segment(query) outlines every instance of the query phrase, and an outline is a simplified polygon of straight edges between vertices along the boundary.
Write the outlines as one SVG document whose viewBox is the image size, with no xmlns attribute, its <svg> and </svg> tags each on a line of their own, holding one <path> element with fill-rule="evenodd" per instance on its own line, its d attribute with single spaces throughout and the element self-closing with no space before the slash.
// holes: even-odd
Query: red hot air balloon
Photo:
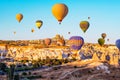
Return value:
<svg viewBox="0 0 120 80">
<path fill-rule="evenodd" d="M 51 43 L 51 39 L 50 38 L 46 38 L 44 41 L 46 45 L 50 45 Z"/>
</svg>

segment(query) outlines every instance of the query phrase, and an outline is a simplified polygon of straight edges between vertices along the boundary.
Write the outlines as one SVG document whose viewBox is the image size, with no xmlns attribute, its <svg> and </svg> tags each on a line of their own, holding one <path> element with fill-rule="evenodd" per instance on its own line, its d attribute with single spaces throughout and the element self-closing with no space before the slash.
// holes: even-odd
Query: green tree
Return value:
<svg viewBox="0 0 120 80">
<path fill-rule="evenodd" d="M 20 80 L 19 75 L 20 74 L 16 74 L 14 77 L 14 80 Z"/>
<path fill-rule="evenodd" d="M 8 80 L 14 80 L 14 75 L 15 65 L 13 64 L 11 64 L 8 72 Z"/>
<path fill-rule="evenodd" d="M 6 69 L 7 67 L 5 63 L 0 63 L 0 70 L 1 70 L 5 72 L 6 72 Z"/>
</svg>

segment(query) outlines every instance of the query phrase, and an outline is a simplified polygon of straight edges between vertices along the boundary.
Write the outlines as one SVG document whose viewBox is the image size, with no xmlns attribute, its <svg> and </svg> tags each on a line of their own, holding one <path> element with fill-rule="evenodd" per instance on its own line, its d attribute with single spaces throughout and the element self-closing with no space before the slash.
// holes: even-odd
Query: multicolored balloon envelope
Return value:
<svg viewBox="0 0 120 80">
<path fill-rule="evenodd" d="M 120 39 L 116 40 L 115 44 L 118 49 L 120 50 Z"/>
<path fill-rule="evenodd" d="M 90 25 L 88 21 L 81 21 L 80 23 L 80 27 L 84 33 L 86 32 L 89 27 L 89 25 Z"/>
<path fill-rule="evenodd" d="M 52 13 L 55 18 L 59 21 L 60 24 L 64 18 L 67 14 L 68 12 L 68 8 L 65 4 L 59 3 L 60 4 L 55 4 L 52 8 Z"/>
<path fill-rule="evenodd" d="M 72 36 L 69 40 L 69 44 L 71 48 L 71 49 L 76 50 L 80 50 L 84 43 L 84 39 L 80 36 Z"/>
</svg>

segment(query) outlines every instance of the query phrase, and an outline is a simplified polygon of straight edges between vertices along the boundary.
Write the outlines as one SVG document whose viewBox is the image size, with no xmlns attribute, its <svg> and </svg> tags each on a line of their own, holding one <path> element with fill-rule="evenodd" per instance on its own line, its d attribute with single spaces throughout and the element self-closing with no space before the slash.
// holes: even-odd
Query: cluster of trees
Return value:
<svg viewBox="0 0 120 80">
<path fill-rule="evenodd" d="M 73 58 L 74 59 L 66 59 L 68 58 L 64 59 L 50 59 L 48 56 L 47 59 L 42 59 L 44 60 L 38 59 L 36 62 L 35 60 L 31 63 L 33 63 L 33 67 L 36 68 L 40 67 L 45 66 L 51 67 L 52 66 L 64 64 L 70 62 L 77 60 Z"/>
</svg>

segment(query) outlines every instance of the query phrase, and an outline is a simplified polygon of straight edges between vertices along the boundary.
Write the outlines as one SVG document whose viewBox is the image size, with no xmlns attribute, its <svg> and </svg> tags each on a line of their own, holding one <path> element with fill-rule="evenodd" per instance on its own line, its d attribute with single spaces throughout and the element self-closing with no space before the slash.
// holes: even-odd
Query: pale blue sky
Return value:
<svg viewBox="0 0 120 80">
<path fill-rule="evenodd" d="M 101 33 L 105 33 L 107 34 L 107 38 L 105 39 L 109 38 L 111 40 L 108 42 L 106 40 L 106 43 L 113 43 L 114 44 L 116 40 L 120 38 L 120 0 L 0 0 L 0 39 L 3 40 L 10 40 L 37 39 L 41 39 L 49 37 L 50 38 L 54 37 L 57 34 L 63 35 L 65 38 L 69 39 L 70 36 L 75 36 L 73 35 L 81 36 L 84 38 L 85 42 L 89 42 L 96 43 L 98 38 L 102 37 L 101 36 Z M 63 3 L 67 5 L 69 9 L 68 15 L 65 17 L 61 25 L 59 25 L 57 21 L 52 14 L 51 9 L 54 4 L 56 4 L 57 3 Z M 90 26 L 86 33 L 83 33 L 79 26 L 80 21 L 84 21 L 82 20 L 88 20 L 90 23 Z M 24 17 L 20 24 L 18 23 L 15 17 L 17 13 L 22 13 Z M 40 30 L 37 29 L 35 25 L 36 20 L 41 20 L 43 21 L 43 25 Z M 35 28 L 35 32 L 33 33 L 31 33 L 31 28 Z M 14 31 L 16 31 L 16 35 L 13 34 Z M 92 17 L 91 18 L 89 21 L 88 19 L 88 17 Z M 71 33 L 69 36 L 68 32 L 72 32 Z"/>
</svg>

